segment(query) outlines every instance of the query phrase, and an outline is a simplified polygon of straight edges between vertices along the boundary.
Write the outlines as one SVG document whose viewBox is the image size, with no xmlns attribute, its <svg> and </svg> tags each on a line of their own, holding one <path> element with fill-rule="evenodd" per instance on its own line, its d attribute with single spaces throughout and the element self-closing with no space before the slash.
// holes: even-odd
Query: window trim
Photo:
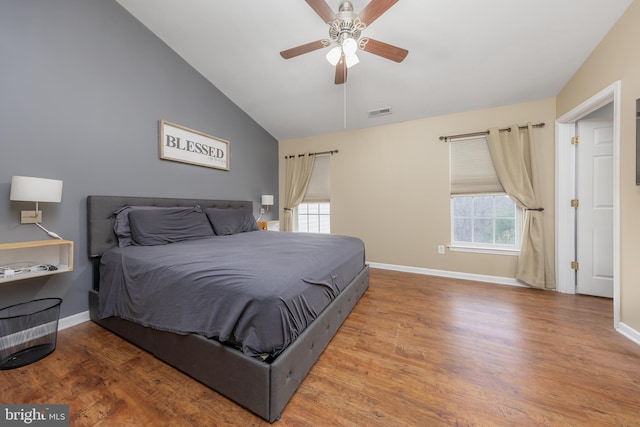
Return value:
<svg viewBox="0 0 640 427">
<path fill-rule="evenodd" d="M 473 245 L 463 245 L 459 244 L 453 244 L 448 246 L 448 249 L 453 252 L 477 253 L 498 255 L 519 256 L 520 252 L 520 249 L 505 248 L 487 247 L 479 246 L 479 244 Z"/>
</svg>

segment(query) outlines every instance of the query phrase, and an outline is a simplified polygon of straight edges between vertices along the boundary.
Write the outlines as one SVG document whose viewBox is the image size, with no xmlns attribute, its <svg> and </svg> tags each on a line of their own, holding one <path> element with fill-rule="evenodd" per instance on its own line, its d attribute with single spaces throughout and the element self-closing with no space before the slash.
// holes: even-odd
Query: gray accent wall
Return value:
<svg viewBox="0 0 640 427">
<path fill-rule="evenodd" d="M 87 250 L 86 197 L 90 194 L 252 200 L 257 218 L 261 194 L 273 194 L 278 201 L 278 146 L 276 140 L 214 86 L 113 0 L 0 0 L 0 192 L 0 243 L 51 239 L 35 225 L 20 225 L 20 210 L 34 210 L 34 204 L 9 201 L 11 177 L 17 175 L 59 179 L 64 182 L 62 204 L 42 203 L 43 225 L 75 243 L 75 271 L 46 278 L 25 280 L 0 284 L 0 307 L 32 299 L 55 296 L 63 298 L 62 318 L 88 310 L 87 291 L 91 288 L 92 272 Z M 158 122 L 161 118 L 229 141 L 230 171 L 225 171 L 159 159 Z M 263 218 L 270 219 L 275 207 Z"/>
</svg>

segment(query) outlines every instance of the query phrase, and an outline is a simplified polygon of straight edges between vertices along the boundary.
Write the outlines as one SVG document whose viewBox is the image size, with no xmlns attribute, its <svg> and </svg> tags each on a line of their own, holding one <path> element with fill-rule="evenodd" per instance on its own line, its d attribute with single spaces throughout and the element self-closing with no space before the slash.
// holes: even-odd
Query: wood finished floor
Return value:
<svg viewBox="0 0 640 427">
<path fill-rule="evenodd" d="M 372 269 L 370 287 L 288 404 L 276 426 L 596 426 L 640 426 L 640 347 L 612 329 L 612 300 Z M 269 424 L 225 398 L 89 321 L 60 332 L 56 352 L 31 366 L 0 372 L 0 403 L 70 403 L 71 426 L 261 426 Z"/>
</svg>

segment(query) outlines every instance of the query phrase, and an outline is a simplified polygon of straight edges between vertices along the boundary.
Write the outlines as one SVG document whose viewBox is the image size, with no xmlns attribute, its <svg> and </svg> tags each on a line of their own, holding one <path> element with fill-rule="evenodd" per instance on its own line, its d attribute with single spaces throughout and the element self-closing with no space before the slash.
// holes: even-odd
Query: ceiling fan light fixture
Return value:
<svg viewBox="0 0 640 427">
<path fill-rule="evenodd" d="M 346 37 L 342 42 L 342 48 L 346 56 L 354 55 L 357 50 L 358 44 L 352 37 Z"/>
<path fill-rule="evenodd" d="M 339 61 L 342 54 L 342 50 L 340 46 L 335 46 L 327 53 L 326 58 L 328 61 L 332 66 L 336 66 Z"/>
<path fill-rule="evenodd" d="M 359 63 L 359 59 L 355 53 L 351 54 L 345 54 L 345 59 L 346 67 L 349 68 Z"/>
</svg>

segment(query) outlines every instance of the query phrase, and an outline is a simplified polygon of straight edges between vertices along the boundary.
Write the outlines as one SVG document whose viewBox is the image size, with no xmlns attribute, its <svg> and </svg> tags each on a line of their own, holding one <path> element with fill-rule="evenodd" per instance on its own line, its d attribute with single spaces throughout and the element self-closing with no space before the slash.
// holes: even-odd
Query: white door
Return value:
<svg viewBox="0 0 640 427">
<path fill-rule="evenodd" d="M 576 274 L 576 293 L 613 298 L 613 127 L 612 117 L 587 118 L 577 122 L 577 130 L 580 140 L 576 149 L 577 165 L 576 193 L 579 201 L 579 206 L 576 211 L 576 259 L 579 264 Z"/>
</svg>

